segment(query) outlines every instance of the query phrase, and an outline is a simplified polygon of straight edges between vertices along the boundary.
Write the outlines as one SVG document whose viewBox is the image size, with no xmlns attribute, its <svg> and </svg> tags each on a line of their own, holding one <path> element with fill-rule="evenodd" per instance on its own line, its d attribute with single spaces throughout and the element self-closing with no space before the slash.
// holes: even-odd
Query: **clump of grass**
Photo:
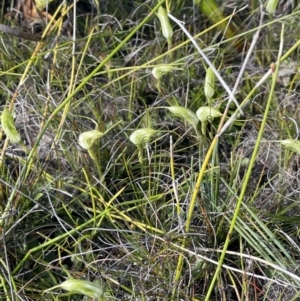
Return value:
<svg viewBox="0 0 300 301">
<path fill-rule="evenodd" d="M 15 129 L 22 139 L 22 147 L 10 140 L 7 131 L 1 132 L 0 222 L 1 230 L 1 299 L 6 300 L 70 300 L 61 287 L 75 293 L 72 300 L 85 300 L 82 294 L 105 300 L 146 300 L 150 299 L 163 300 L 291 300 L 299 297 L 299 248 L 298 239 L 299 185 L 298 138 L 297 67 L 295 50 L 298 46 L 296 21 L 299 17 L 297 12 L 268 20 L 254 0 L 249 10 L 232 0 L 224 10 L 211 10 L 216 3 L 208 7 L 195 3 L 148 2 L 146 6 L 137 0 L 133 9 L 118 1 L 102 6 L 100 2 L 90 3 L 94 10 L 87 16 L 78 18 L 74 24 L 77 31 L 67 37 L 66 32 L 52 44 L 53 38 L 59 34 L 59 23 L 65 21 L 64 11 L 72 11 L 73 2 L 64 8 L 54 1 L 51 6 L 56 14 L 56 30 L 41 43 L 26 42 L 3 35 L 1 46 L 1 80 L 2 112 L 14 112 Z M 150 129 L 160 137 L 152 136 L 137 147 L 129 140 L 141 129 Z M 216 118 L 205 119 L 205 130 L 195 117 L 199 108 L 220 112 Z M 155 13 L 162 6 L 168 13 L 168 37 Z M 185 26 L 194 34 L 190 38 L 170 16 L 183 20 L 185 15 L 194 15 L 194 20 L 187 20 Z M 83 148 L 84 133 L 97 133 L 100 138 Z M 292 67 L 289 80 L 282 81 L 281 65 Z M 167 65 L 170 69 L 157 79 L 151 72 Z M 238 12 L 247 15 L 240 28 L 236 26 Z M 67 286 L 72 282 L 88 286 L 86 290 Z M 95 293 L 90 291 L 91 282 L 99 290 Z M 273 31 L 280 37 L 269 38 Z M 213 13 L 207 21 L 202 16 Z M 230 7 L 236 7 L 236 15 Z M 285 27 L 278 27 L 284 21 Z"/>
</svg>

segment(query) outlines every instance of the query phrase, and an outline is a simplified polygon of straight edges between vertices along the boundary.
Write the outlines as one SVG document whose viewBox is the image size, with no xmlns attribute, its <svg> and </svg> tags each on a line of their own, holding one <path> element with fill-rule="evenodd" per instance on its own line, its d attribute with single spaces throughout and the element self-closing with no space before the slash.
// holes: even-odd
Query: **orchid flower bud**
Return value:
<svg viewBox="0 0 300 301">
<path fill-rule="evenodd" d="M 171 25 L 170 22 L 169 18 L 165 9 L 164 9 L 161 5 L 158 10 L 157 14 L 156 14 L 160 21 L 163 36 L 167 39 L 166 40 L 170 41 L 173 35 L 173 30 Z"/>
<path fill-rule="evenodd" d="M 181 68 L 177 68 L 172 65 L 168 64 L 161 64 L 159 65 L 158 65 L 152 69 L 152 74 L 155 78 L 155 79 L 159 80 L 163 75 L 170 72 L 174 70 L 181 70 Z"/>
<path fill-rule="evenodd" d="M 4 108 L 4 109 L 1 116 L 1 122 L 3 130 L 12 143 L 19 143 L 21 139 L 21 137 L 17 130 L 15 125 L 13 116 L 9 110 L 7 109 L 9 108 Z"/>
<path fill-rule="evenodd" d="M 285 148 L 298 154 L 300 154 L 300 141 L 298 140 L 291 139 L 288 139 L 284 140 L 280 140 L 280 142 L 284 147 Z"/>
<path fill-rule="evenodd" d="M 151 128 L 144 128 L 136 130 L 129 136 L 131 142 L 136 145 L 143 145 L 149 142 L 153 136 L 159 132 L 158 130 L 155 130 Z"/>
<path fill-rule="evenodd" d="M 273 15 L 275 13 L 279 0 L 269 0 L 266 6 L 266 9 L 267 13 Z"/>
<path fill-rule="evenodd" d="M 105 134 L 97 130 L 90 130 L 92 131 L 87 131 L 80 134 L 78 141 L 79 145 L 85 149 L 88 150 L 91 148 L 96 141 L 96 140 L 100 138 Z"/>
<path fill-rule="evenodd" d="M 215 74 L 213 70 L 209 67 L 206 71 L 205 82 L 204 87 L 204 91 L 205 95 L 209 101 L 213 96 L 215 91 Z"/>
<path fill-rule="evenodd" d="M 212 119 L 220 117 L 223 115 L 218 109 L 212 107 L 206 106 L 202 106 L 204 107 L 200 107 L 197 111 L 196 114 L 198 118 L 201 122 L 206 121 L 212 120 Z"/>
<path fill-rule="evenodd" d="M 207 123 L 215 118 L 221 117 L 223 114 L 217 109 L 212 107 L 206 106 L 202 106 L 204 107 L 200 107 L 197 111 L 196 114 L 202 125 L 201 126 L 202 134 L 204 135 L 206 131 L 206 127 Z"/>
<path fill-rule="evenodd" d="M 104 292 L 102 287 L 92 282 L 78 279 L 69 279 L 58 285 L 53 287 L 45 291 L 46 292 L 47 292 L 56 288 L 61 288 L 74 294 L 79 294 L 87 296 L 93 298 L 99 298 L 99 299 L 103 297 Z"/>
<path fill-rule="evenodd" d="M 139 161 L 142 166 L 143 163 L 143 148 L 145 145 L 145 144 L 149 142 L 154 135 L 160 132 L 160 131 L 152 129 L 153 128 L 143 128 L 141 129 L 135 130 L 129 137 L 131 142 L 137 146 L 138 150 L 138 155 Z"/>
</svg>

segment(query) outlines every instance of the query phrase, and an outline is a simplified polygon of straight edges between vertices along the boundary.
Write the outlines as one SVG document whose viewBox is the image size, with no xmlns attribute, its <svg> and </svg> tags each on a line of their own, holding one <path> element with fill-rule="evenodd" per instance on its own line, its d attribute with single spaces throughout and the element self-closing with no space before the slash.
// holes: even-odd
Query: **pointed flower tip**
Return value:
<svg viewBox="0 0 300 301">
<path fill-rule="evenodd" d="M 199 120 L 194 112 L 187 108 L 179 106 L 169 106 L 171 107 L 166 107 L 168 110 L 176 116 L 184 120 L 194 127 L 196 127 L 199 122 Z"/>
</svg>

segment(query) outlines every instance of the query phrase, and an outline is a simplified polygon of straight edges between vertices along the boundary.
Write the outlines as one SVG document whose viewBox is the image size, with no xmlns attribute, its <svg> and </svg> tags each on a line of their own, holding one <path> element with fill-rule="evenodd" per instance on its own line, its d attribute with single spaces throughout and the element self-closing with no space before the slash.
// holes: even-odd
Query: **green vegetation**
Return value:
<svg viewBox="0 0 300 301">
<path fill-rule="evenodd" d="M 274 4 L 251 1 L 168 0 L 154 1 L 69 1 L 52 0 L 48 10 L 53 16 L 45 29 L 40 42 L 27 41 L 1 32 L 0 43 L 1 126 L 0 175 L 0 292 L 1 300 L 13 301 L 34 300 L 102 300 L 194 300 L 300 300 L 299 249 L 300 200 L 299 91 L 298 61 L 300 9 L 290 1 L 279 1 L 274 14 L 266 14 L 266 5 L 273 12 Z M 5 5 L 1 9 L 1 23 L 16 27 L 16 22 L 6 17 L 7 11 Z"/>
</svg>

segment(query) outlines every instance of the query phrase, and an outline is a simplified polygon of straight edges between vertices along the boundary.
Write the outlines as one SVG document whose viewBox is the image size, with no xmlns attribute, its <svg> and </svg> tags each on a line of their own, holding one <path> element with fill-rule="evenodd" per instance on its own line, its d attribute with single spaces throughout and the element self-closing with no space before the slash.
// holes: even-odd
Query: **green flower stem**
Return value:
<svg viewBox="0 0 300 301">
<path fill-rule="evenodd" d="M 98 173 L 100 181 L 101 183 L 102 181 L 102 177 L 101 166 L 99 162 L 100 162 L 100 158 L 97 158 L 96 154 L 93 147 L 92 146 L 89 150 L 88 148 L 88 152 L 93 161 L 96 166 Z"/>
</svg>

